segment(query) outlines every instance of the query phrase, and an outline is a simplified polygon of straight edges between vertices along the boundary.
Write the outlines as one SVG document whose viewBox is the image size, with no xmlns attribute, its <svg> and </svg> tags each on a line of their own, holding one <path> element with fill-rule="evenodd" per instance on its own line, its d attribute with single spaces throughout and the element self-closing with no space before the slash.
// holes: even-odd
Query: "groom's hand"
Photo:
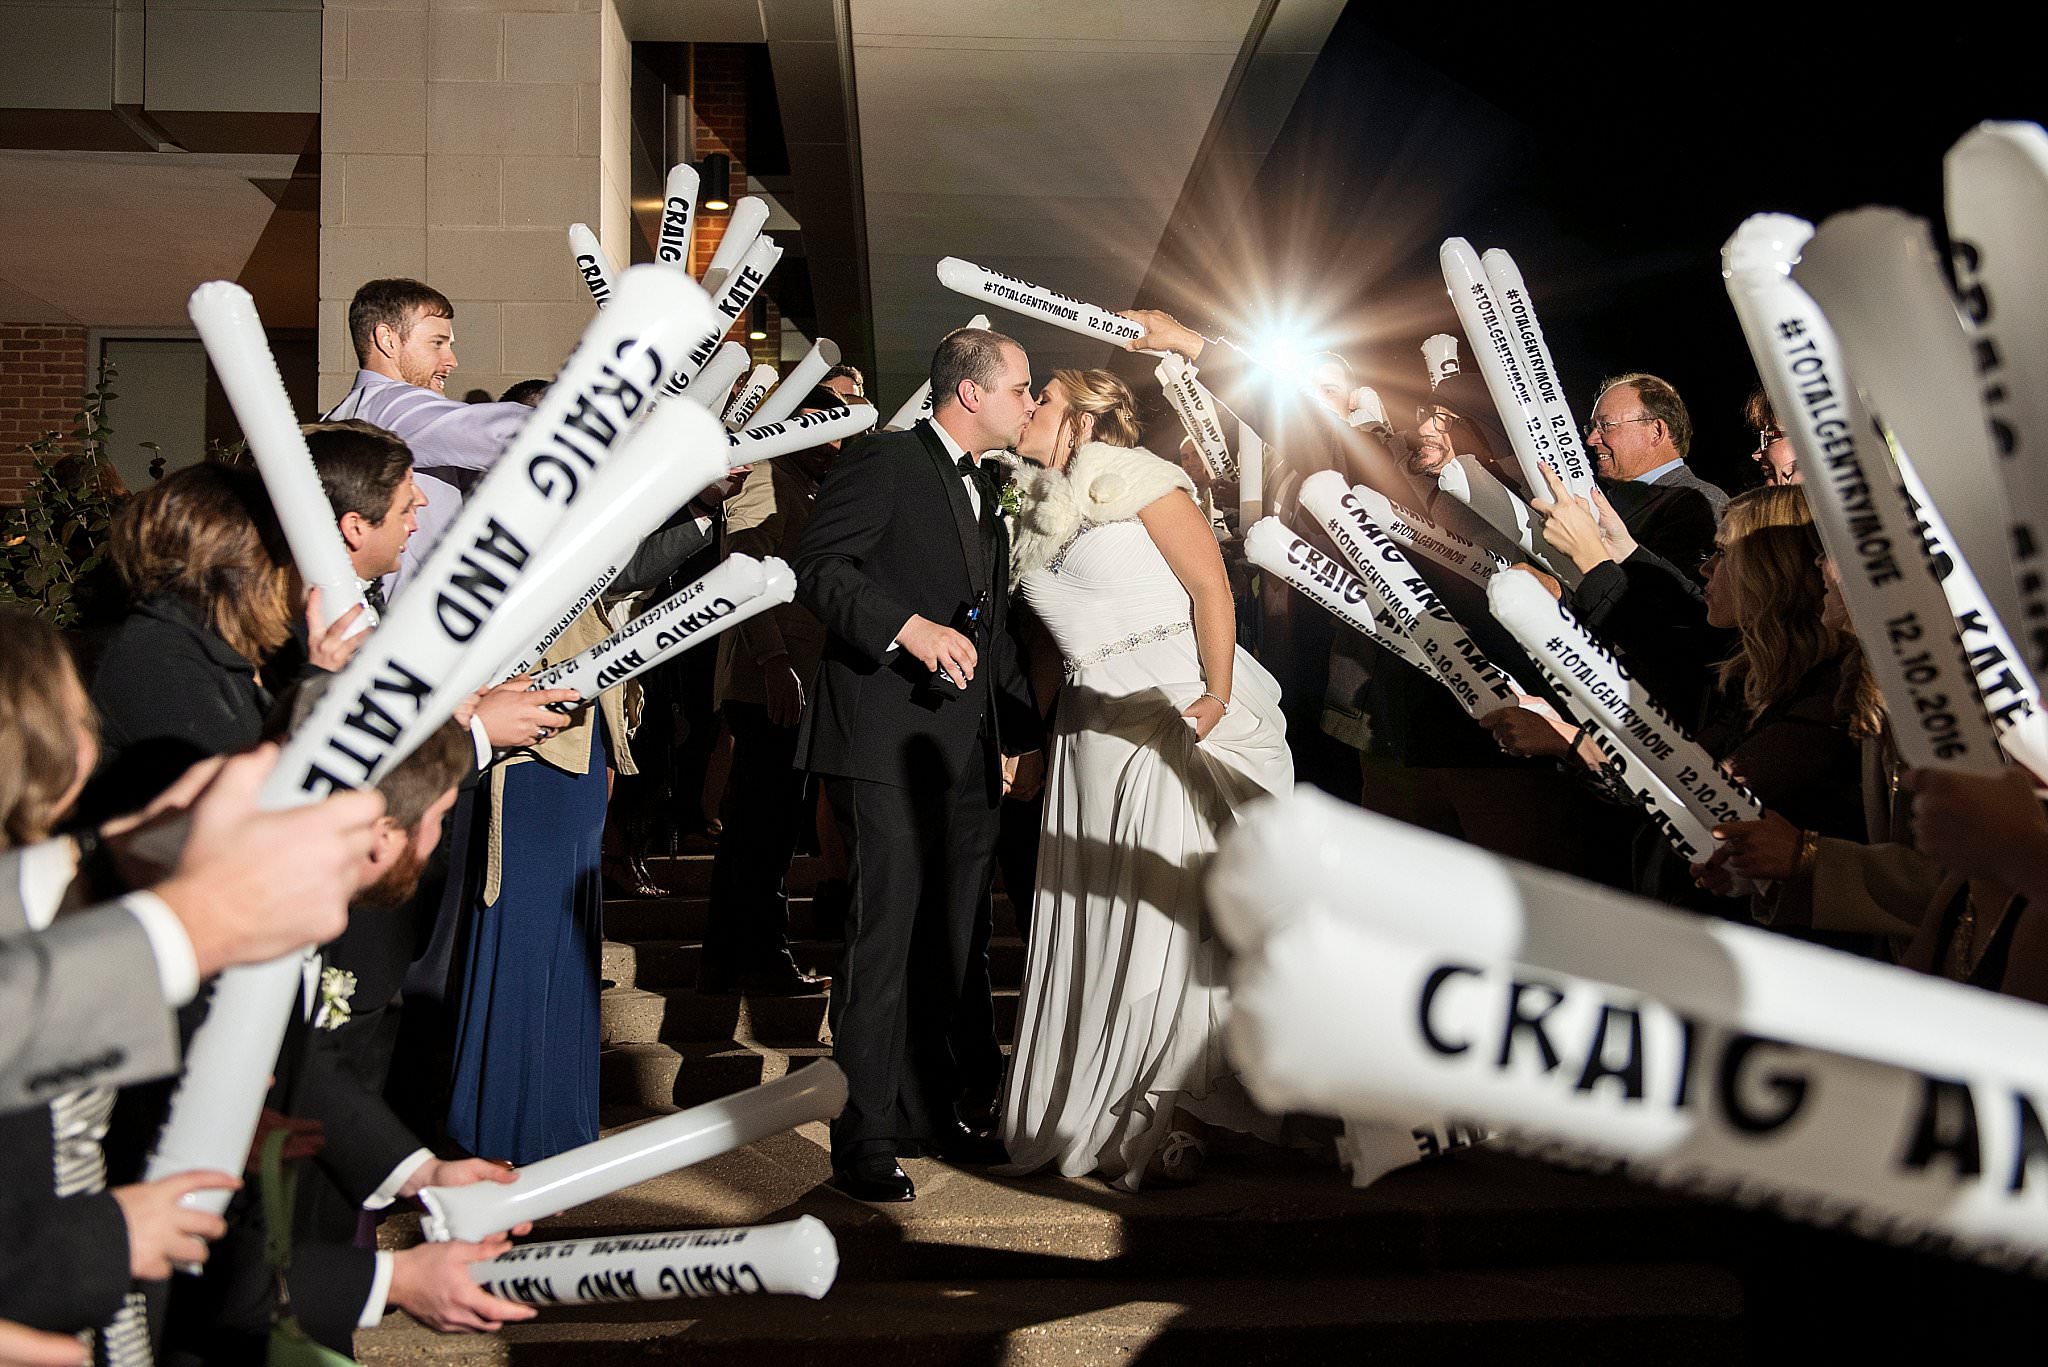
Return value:
<svg viewBox="0 0 2048 1367">
<path fill-rule="evenodd" d="M 933 671 L 944 669 L 963 690 L 972 677 L 978 657 L 972 640 L 958 632 L 918 615 L 913 615 L 896 636 L 897 643 Z"/>
</svg>

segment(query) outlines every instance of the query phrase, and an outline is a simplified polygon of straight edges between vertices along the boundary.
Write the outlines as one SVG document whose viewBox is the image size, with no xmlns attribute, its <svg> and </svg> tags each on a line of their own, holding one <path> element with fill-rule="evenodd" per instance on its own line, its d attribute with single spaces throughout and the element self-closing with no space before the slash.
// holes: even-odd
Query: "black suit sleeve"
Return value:
<svg viewBox="0 0 2048 1367">
<path fill-rule="evenodd" d="M 607 592 L 614 594 L 628 594 L 642 592 L 655 587 L 700 552 L 714 543 L 715 532 L 698 526 L 699 515 L 694 505 L 686 505 L 676 516 L 641 542 Z"/>
<path fill-rule="evenodd" d="M 9 1235 L 0 1251 L 0 1318 L 51 1332 L 72 1333 L 103 1325 L 117 1312 L 131 1283 L 129 1247 L 125 1222 L 114 1196 L 106 1192 L 60 1199 L 49 1197 L 24 1205 L 0 1209 L 0 1225 Z"/>
<path fill-rule="evenodd" d="M 376 1254 L 352 1246 L 324 1243 L 302 1243 L 295 1245 L 287 1278 L 294 1313 L 308 1334 L 324 1346 L 344 1354 L 350 1354 L 356 1329 L 374 1284 Z"/>
<path fill-rule="evenodd" d="M 316 1160 L 351 1202 L 358 1205 L 376 1191 L 402 1159 L 424 1147 L 378 1092 L 364 1084 L 349 1063 L 350 1042 L 334 1038 L 356 1029 L 378 1029 L 375 1009 L 333 1031 L 312 1031 L 293 1100 L 292 1114 L 322 1121 L 326 1142 Z"/>
<path fill-rule="evenodd" d="M 879 665 L 913 611 L 880 588 L 862 571 L 863 562 L 876 551 L 893 518 L 900 515 L 896 491 L 899 462 L 891 451 L 876 447 L 877 438 L 842 456 L 821 486 L 810 522 L 794 553 L 793 569 L 798 579 L 797 600 L 831 632 Z"/>
</svg>

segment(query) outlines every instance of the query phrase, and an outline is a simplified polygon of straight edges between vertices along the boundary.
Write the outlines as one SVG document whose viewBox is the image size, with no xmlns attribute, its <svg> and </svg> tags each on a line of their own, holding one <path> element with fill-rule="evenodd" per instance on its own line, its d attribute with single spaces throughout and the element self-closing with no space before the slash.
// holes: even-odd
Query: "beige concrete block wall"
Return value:
<svg viewBox="0 0 2048 1367">
<path fill-rule="evenodd" d="M 618 269 L 628 261 L 631 52 L 615 0 L 326 0 L 323 28 L 320 364 L 320 402 L 336 403 L 352 381 L 356 366 L 345 328 L 346 301 L 362 281 L 383 275 L 415 275 L 447 293 L 455 304 L 458 369 L 449 380 L 451 395 L 482 387 L 495 395 L 516 380 L 553 372 L 593 313 L 568 251 L 565 229 L 578 220 L 595 228 Z"/>
</svg>

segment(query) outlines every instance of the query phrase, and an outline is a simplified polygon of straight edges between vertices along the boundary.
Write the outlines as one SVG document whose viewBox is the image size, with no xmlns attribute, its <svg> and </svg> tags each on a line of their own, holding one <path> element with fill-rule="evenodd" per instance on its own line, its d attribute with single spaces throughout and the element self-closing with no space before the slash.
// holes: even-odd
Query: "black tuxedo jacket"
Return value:
<svg viewBox="0 0 2048 1367">
<path fill-rule="evenodd" d="M 799 735 L 798 764 L 815 772 L 906 787 L 953 783 L 971 762 L 984 728 L 1008 754 L 1027 752 L 1040 744 L 1041 725 L 1007 625 L 1009 537 L 989 498 L 978 522 L 958 468 L 927 421 L 907 431 L 877 434 L 846 448 L 820 489 L 813 517 L 794 554 L 798 601 L 827 627 L 827 643 Z M 965 691 L 941 701 L 944 685 L 910 651 L 889 646 L 913 613 L 947 626 L 979 599 L 987 604 L 975 641 L 980 663 Z"/>
</svg>

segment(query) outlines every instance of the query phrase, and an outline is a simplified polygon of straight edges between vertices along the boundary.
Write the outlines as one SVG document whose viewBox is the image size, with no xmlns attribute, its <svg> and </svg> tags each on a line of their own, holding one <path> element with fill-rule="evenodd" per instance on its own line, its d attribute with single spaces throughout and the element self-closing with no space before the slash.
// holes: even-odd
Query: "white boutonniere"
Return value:
<svg viewBox="0 0 2048 1367">
<path fill-rule="evenodd" d="M 998 506 L 1001 517 L 1013 526 L 1020 513 L 1022 505 L 1022 490 L 1015 479 L 1011 478 L 1001 486 L 998 496 Z"/>
<path fill-rule="evenodd" d="M 313 1021 L 314 1028 L 331 1030 L 340 1028 L 351 1018 L 352 1010 L 350 1001 L 357 988 L 357 975 L 337 967 L 326 967 L 321 974 L 319 984 L 320 1003 Z"/>
</svg>

